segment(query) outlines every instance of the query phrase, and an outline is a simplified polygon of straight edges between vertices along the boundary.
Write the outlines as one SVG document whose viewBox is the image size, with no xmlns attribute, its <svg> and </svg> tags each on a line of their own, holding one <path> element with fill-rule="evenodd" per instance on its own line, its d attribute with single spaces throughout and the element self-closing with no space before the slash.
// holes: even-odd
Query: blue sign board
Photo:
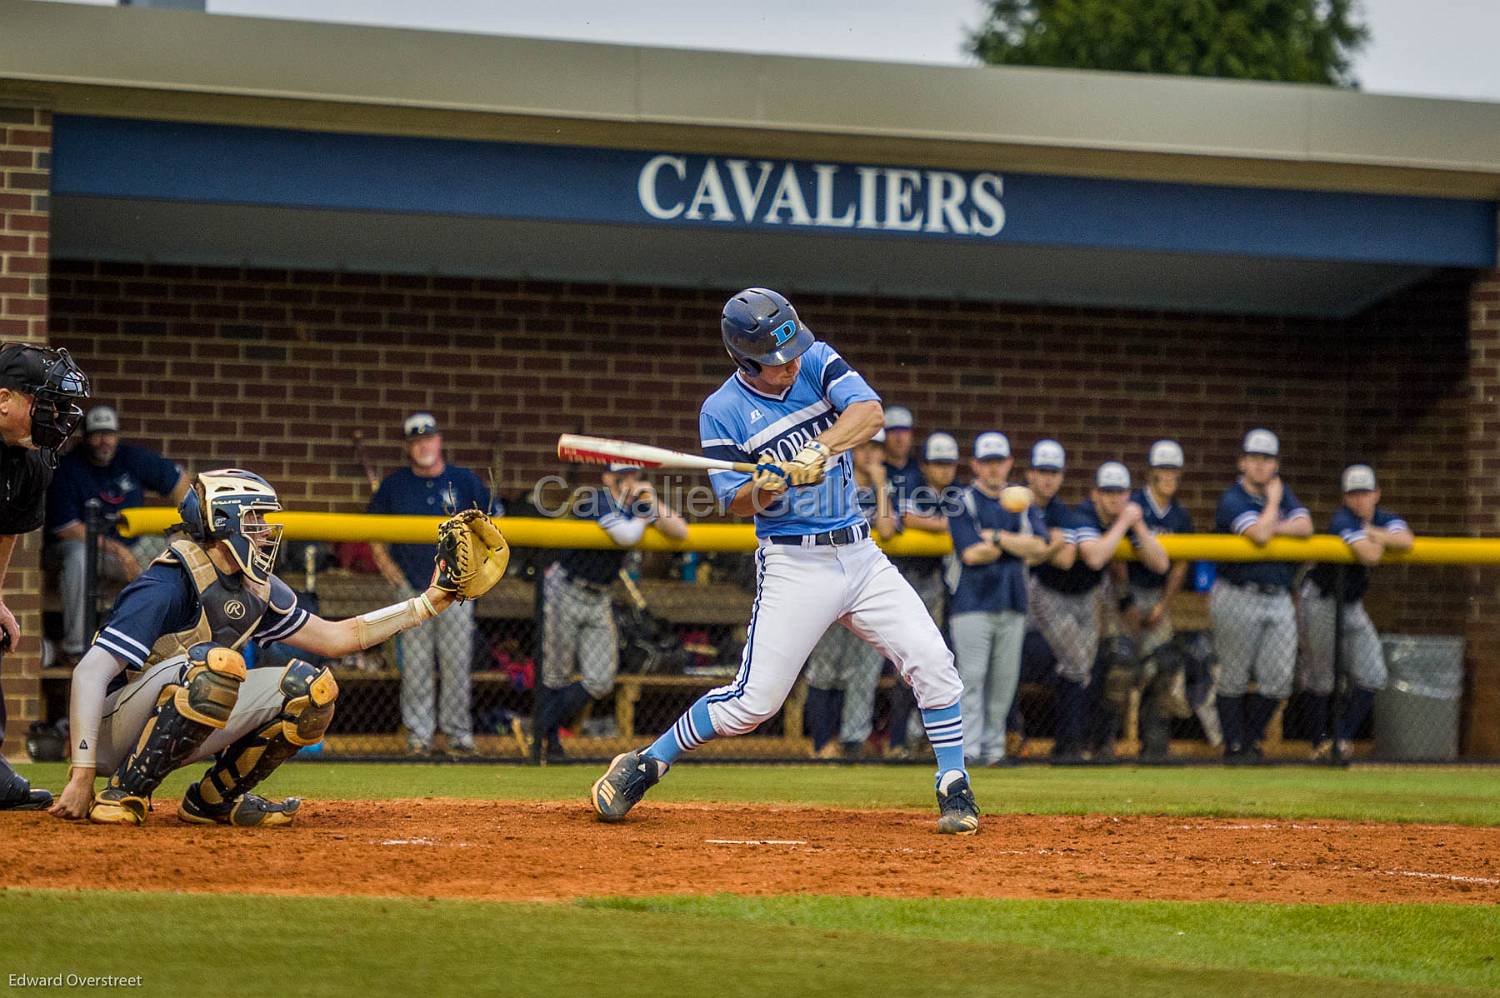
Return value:
<svg viewBox="0 0 1500 998">
<path fill-rule="evenodd" d="M 932 239 L 1437 266 L 1495 267 L 1497 205 L 1490 201 L 1112 180 L 1018 173 L 420 138 L 57 115 L 54 121 L 53 191 L 59 195 L 712 229 L 821 232 L 857 237 Z"/>
</svg>

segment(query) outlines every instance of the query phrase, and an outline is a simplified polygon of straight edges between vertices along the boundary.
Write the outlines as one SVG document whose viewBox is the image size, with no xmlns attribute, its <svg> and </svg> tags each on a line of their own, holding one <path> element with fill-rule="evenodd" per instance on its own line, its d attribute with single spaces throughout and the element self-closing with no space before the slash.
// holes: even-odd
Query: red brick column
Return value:
<svg viewBox="0 0 1500 998">
<path fill-rule="evenodd" d="M 52 138 L 50 112 L 29 107 L 0 107 L 0 340 L 47 341 L 47 279 L 49 248 L 49 185 Z M 23 636 L 18 646 L 6 655 L 0 674 L 9 719 L 2 753 L 12 757 L 20 753 L 28 723 L 40 716 L 40 661 L 41 607 L 40 532 L 33 532 L 16 546 L 4 584 L 5 602 L 18 619 Z"/>
<path fill-rule="evenodd" d="M 1470 292 L 1469 344 L 1468 453 L 1467 521 L 1472 534 L 1500 537 L 1500 270 L 1479 276 Z M 1468 692 L 1464 719 L 1464 755 L 1500 758 L 1500 569 L 1470 569 L 1470 599 L 1464 630 L 1467 643 Z"/>
</svg>

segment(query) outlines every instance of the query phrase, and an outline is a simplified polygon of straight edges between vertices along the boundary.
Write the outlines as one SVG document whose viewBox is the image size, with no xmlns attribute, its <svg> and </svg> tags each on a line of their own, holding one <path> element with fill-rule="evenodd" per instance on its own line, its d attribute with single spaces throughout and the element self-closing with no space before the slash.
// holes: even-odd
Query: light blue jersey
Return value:
<svg viewBox="0 0 1500 998">
<path fill-rule="evenodd" d="M 700 434 L 703 453 L 711 458 L 754 463 L 762 453 L 770 452 L 776 460 L 791 460 L 805 445 L 829 428 L 850 404 L 880 398 L 830 345 L 818 341 L 802 355 L 797 381 L 780 396 L 755 390 L 737 372 L 704 401 L 700 414 Z M 755 519 L 757 536 L 814 534 L 851 526 L 864 520 L 854 491 L 851 452 L 834 459 L 822 484 L 791 489 Z M 711 471 L 710 480 L 720 504 L 727 504 L 751 476 L 739 472 Z"/>
</svg>

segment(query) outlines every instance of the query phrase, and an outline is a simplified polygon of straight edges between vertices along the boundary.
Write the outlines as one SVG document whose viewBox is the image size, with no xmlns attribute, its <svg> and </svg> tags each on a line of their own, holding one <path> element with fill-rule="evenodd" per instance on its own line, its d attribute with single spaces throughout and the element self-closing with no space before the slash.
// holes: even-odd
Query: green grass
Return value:
<svg viewBox="0 0 1500 998">
<path fill-rule="evenodd" d="M 975 791 L 986 813 L 1080 814 L 1091 813 L 1360 820 L 1500 825 L 1500 768 L 1408 768 L 1331 770 L 1320 767 L 1229 769 L 1215 767 L 1121 768 L 1025 768 L 974 772 Z M 284 767 L 268 785 L 269 792 L 300 795 L 313 800 L 436 796 L 527 800 L 584 799 L 599 767 L 579 766 L 398 765 L 298 762 Z M 688 763 L 680 766 L 650 796 L 658 801 L 758 802 L 867 808 L 931 808 L 931 776 L 923 767 L 831 766 L 735 766 Z M 38 785 L 58 790 L 65 779 L 65 766 L 53 764 L 19 767 Z M 180 795 L 193 769 L 169 778 L 160 796 Z"/>
<path fill-rule="evenodd" d="M 0 891 L 0 974 L 143 974 L 145 994 L 263 995 L 288 989 L 331 996 L 475 994 L 653 996 L 665 994 L 883 996 L 958 994 L 1049 996 L 1074 994 L 1391 996 L 1480 994 L 1500 987 L 1500 918 L 1492 908 L 1435 906 L 1318 906 L 1016 901 L 905 901 L 827 898 L 602 900 L 572 905 L 529 905 L 458 901 L 25 891 Z"/>
</svg>

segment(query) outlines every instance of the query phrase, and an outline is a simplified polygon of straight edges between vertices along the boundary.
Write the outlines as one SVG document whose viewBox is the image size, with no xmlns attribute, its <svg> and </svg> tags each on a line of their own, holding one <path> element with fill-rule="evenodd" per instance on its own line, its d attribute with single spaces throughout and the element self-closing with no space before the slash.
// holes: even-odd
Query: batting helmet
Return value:
<svg viewBox="0 0 1500 998">
<path fill-rule="evenodd" d="M 749 288 L 731 297 L 724 306 L 721 323 L 724 344 L 729 355 L 744 372 L 753 376 L 759 374 L 763 366 L 775 366 L 788 363 L 805 353 L 814 343 L 814 335 L 801 321 L 791 303 L 777 292 L 762 288 Z"/>
<path fill-rule="evenodd" d="M 281 507 L 274 488 L 260 476 L 248 471 L 230 468 L 204 472 L 198 475 L 179 507 L 179 514 L 190 536 L 202 543 L 222 541 L 229 547 L 235 560 L 248 578 L 262 585 L 267 583 L 274 564 L 282 533 L 282 525 L 264 522 L 264 513 L 279 511 Z"/>
</svg>

